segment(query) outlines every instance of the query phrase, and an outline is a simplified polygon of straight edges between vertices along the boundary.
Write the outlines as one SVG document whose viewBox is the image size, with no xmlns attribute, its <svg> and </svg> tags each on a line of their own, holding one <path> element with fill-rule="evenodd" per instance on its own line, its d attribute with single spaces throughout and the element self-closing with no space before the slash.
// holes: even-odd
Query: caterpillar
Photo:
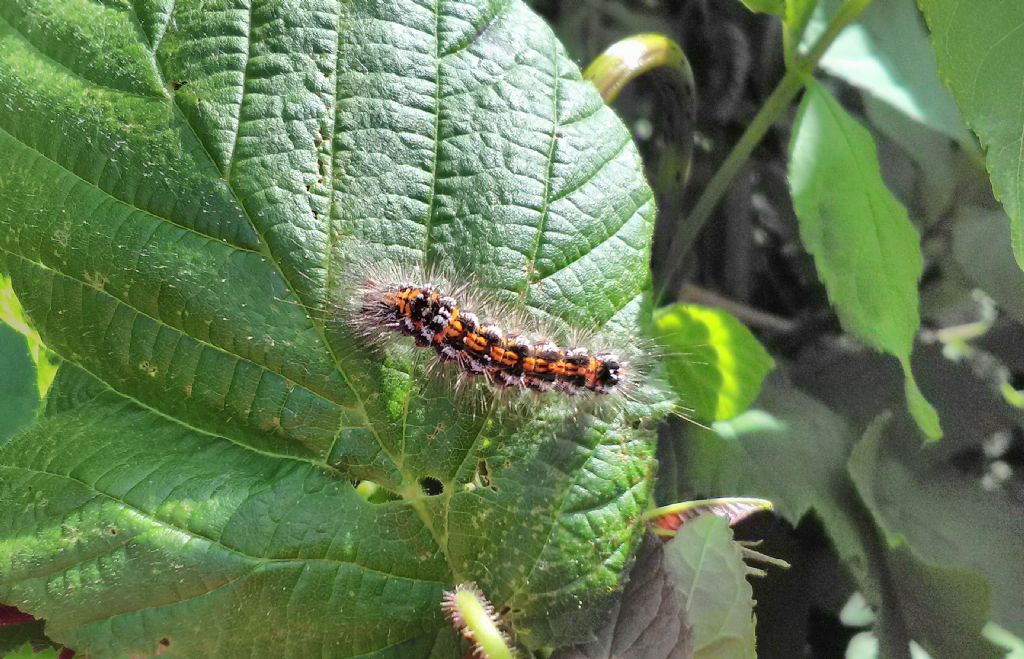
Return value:
<svg viewBox="0 0 1024 659">
<path fill-rule="evenodd" d="M 441 363 L 454 363 L 464 377 L 481 378 L 498 389 L 521 389 L 539 393 L 558 392 L 570 396 L 591 394 L 601 396 L 621 392 L 631 384 L 631 375 L 625 361 L 616 352 L 595 350 L 582 346 L 565 347 L 550 338 L 534 338 L 524 326 L 522 319 L 517 325 L 514 313 L 494 310 L 494 305 L 475 305 L 463 297 L 471 286 L 464 284 L 450 284 L 451 277 L 387 273 L 383 276 L 365 276 L 353 310 L 355 325 L 366 335 L 396 335 L 411 338 L 415 347 L 431 349 Z M 503 329 L 495 319 L 499 315 L 513 325 Z"/>
<path fill-rule="evenodd" d="M 454 628 L 470 642 L 472 649 L 468 655 L 480 659 L 489 659 L 493 657 L 510 657 L 515 656 L 509 647 L 510 641 L 508 634 L 501 628 L 499 619 L 492 604 L 486 598 L 475 582 L 459 583 L 452 591 L 443 591 L 441 609 L 449 618 Z"/>
</svg>

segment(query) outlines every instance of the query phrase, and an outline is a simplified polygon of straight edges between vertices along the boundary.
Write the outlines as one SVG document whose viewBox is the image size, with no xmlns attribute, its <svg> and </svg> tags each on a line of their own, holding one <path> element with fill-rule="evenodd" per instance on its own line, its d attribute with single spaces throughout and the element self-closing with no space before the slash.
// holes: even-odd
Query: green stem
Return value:
<svg viewBox="0 0 1024 659">
<path fill-rule="evenodd" d="M 677 260 L 670 269 L 663 281 L 670 282 L 675 280 L 692 245 L 736 176 L 745 165 L 751 154 L 777 120 L 787 109 L 804 86 L 806 77 L 812 73 L 818 62 L 842 30 L 854 20 L 870 4 L 871 0 L 848 0 L 840 9 L 806 56 L 796 58 L 783 77 L 748 126 L 721 166 L 707 185 L 690 213 L 679 224 L 669 247 L 668 254 L 676 255 Z"/>
</svg>

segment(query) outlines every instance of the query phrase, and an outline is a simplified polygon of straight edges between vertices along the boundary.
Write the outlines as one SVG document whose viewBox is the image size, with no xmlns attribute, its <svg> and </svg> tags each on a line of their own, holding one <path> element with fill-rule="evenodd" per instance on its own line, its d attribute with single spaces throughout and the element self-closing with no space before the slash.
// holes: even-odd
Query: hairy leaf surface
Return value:
<svg viewBox="0 0 1024 659">
<path fill-rule="evenodd" d="M 354 285 L 350 262 L 442 266 L 474 281 L 497 301 L 560 332 L 588 331 L 611 348 L 626 340 L 649 309 L 645 295 L 653 204 L 628 133 L 570 62 L 548 28 L 518 0 L 371 0 L 118 2 L 0 0 L 0 263 L 47 345 L 70 363 L 57 376 L 45 421 L 7 445 L 0 460 L 0 599 L 48 620 L 51 636 L 83 653 L 248 656 L 254 651 L 277 656 L 453 656 L 460 652 L 438 609 L 441 588 L 475 579 L 527 646 L 582 641 L 610 603 L 640 533 L 652 466 L 652 432 L 623 411 L 571 416 L 561 406 L 506 406 L 477 391 L 452 392 L 450 370 L 426 378 L 423 355 L 396 348 L 369 348 L 332 315 Z M 350 485 L 370 479 L 392 494 L 388 503 L 368 504 Z"/>
</svg>

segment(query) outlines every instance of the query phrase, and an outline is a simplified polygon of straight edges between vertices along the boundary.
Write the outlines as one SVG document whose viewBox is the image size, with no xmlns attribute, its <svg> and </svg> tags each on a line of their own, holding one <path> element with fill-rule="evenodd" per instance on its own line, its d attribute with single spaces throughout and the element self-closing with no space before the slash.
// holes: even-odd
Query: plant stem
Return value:
<svg viewBox="0 0 1024 659">
<path fill-rule="evenodd" d="M 805 78 L 812 73 L 818 62 L 841 31 L 850 23 L 870 4 L 871 0 L 848 0 L 840 9 L 807 54 L 796 58 L 746 129 L 721 166 L 704 189 L 690 213 L 679 223 L 667 253 L 676 255 L 677 260 L 670 269 L 663 281 L 671 282 L 677 277 L 690 248 L 736 176 L 746 163 L 755 148 L 805 85 Z"/>
<path fill-rule="evenodd" d="M 679 223 L 668 253 L 684 256 L 732 182 L 769 129 L 786 109 L 803 86 L 802 72 L 789 70 L 775 88 L 703 191 L 690 213 Z"/>
<path fill-rule="evenodd" d="M 681 290 L 681 301 L 719 308 L 732 314 L 746 325 L 763 329 L 781 334 L 790 334 L 796 331 L 799 325 L 795 321 L 773 315 L 731 299 L 726 298 L 706 289 L 690 284 L 684 284 Z"/>
</svg>

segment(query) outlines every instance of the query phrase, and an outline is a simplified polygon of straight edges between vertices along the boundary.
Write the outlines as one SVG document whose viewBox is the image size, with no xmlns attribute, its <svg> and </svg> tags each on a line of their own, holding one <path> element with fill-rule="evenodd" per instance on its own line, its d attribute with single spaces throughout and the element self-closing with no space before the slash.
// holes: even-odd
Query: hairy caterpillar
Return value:
<svg viewBox="0 0 1024 659">
<path fill-rule="evenodd" d="M 355 269 L 354 279 L 358 282 L 345 312 L 360 335 L 370 340 L 410 340 L 417 347 L 431 349 L 441 364 L 453 364 L 460 378 L 480 378 L 496 388 L 529 391 L 540 393 L 555 392 L 563 395 L 603 397 L 635 390 L 638 374 L 621 356 L 621 351 L 595 349 L 578 342 L 559 340 L 559 333 L 489 300 L 486 294 L 472 293 L 473 285 L 462 278 L 439 272 L 427 272 L 420 268 L 384 268 L 364 266 Z"/>
<path fill-rule="evenodd" d="M 470 642 L 472 648 L 470 655 L 479 659 L 489 659 L 510 658 L 514 656 L 509 647 L 509 637 L 500 626 L 498 617 L 493 606 L 474 582 L 458 584 L 452 591 L 443 591 L 441 609 L 449 618 L 454 628 Z"/>
</svg>

